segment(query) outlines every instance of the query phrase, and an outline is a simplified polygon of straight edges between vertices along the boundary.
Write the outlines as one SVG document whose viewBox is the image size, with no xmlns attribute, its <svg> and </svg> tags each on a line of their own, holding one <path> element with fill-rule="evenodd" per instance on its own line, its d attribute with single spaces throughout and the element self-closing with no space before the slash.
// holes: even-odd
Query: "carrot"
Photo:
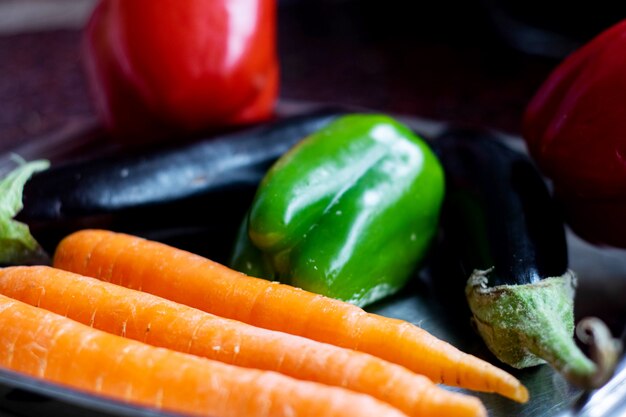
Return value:
<svg viewBox="0 0 626 417">
<path fill-rule="evenodd" d="M 0 293 L 54 312 L 105 331 L 159 346 L 207 357 L 236 365 L 277 371 L 301 379 L 307 379 L 332 385 L 339 385 L 374 396 L 395 406 L 410 415 L 446 415 L 479 416 L 487 414 L 478 399 L 442 390 L 424 377 L 410 372 L 404 368 L 365 354 L 295 336 L 254 327 L 236 321 L 225 319 L 145 293 L 48 267 L 14 267 L 0 270 Z"/>
<path fill-rule="evenodd" d="M 376 416 L 399 417 L 406 416 L 394 408 L 369 396 L 344 389 L 306 381 L 301 381 L 273 372 L 242 368 L 167 349 L 155 347 L 100 331 L 48 311 L 0 295 L 0 366 L 74 388 L 120 400 L 170 411 L 218 417 L 279 416 Z"/>
<path fill-rule="evenodd" d="M 236 321 L 222 318 L 150 294 L 129 289 L 57 269 L 46 267 L 12 267 L 0 270 L 0 294 L 40 307 L 101 330 L 151 344 L 240 366 L 276 371 L 297 378 L 343 387 L 370 395 L 394 406 L 409 415 L 420 416 L 487 416 L 484 407 L 478 399 L 439 388 L 424 376 L 415 374 L 402 367 L 370 355 L 288 334 L 259 328 Z"/>
<path fill-rule="evenodd" d="M 58 245 L 54 260 L 56 267 L 154 294 L 218 315 L 272 330 L 277 330 L 368 353 L 404 366 L 417 373 L 425 375 L 435 382 L 486 392 L 495 392 L 520 402 L 528 401 L 528 391 L 516 378 L 504 371 L 474 356 L 466 354 L 422 329 L 407 322 L 368 313 L 353 305 L 285 285 L 248 276 L 202 257 L 155 242 L 128 235 L 98 230 L 83 230 L 67 237 Z"/>
</svg>

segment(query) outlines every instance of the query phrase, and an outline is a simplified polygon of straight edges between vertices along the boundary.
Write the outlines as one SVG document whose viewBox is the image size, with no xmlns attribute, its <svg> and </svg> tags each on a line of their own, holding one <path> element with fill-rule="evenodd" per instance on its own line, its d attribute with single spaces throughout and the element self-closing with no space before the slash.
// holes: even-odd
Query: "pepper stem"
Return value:
<svg viewBox="0 0 626 417">
<path fill-rule="evenodd" d="M 489 287 L 487 277 L 494 268 L 485 271 L 475 270 L 467 282 L 466 294 L 476 328 L 492 352 L 503 362 L 516 368 L 524 368 L 547 362 L 572 383 L 585 389 L 597 388 L 609 378 L 615 367 L 619 350 L 606 327 L 598 324 L 599 320 L 581 322 L 581 333 L 589 337 L 594 355 L 593 360 L 587 358 L 574 341 L 574 325 L 573 304 L 576 282 L 576 275 L 571 270 L 558 277 L 545 278 L 535 283 L 519 285 L 502 285 Z"/>
<path fill-rule="evenodd" d="M 20 212 L 23 207 L 22 199 L 24 186 L 34 173 L 45 170 L 49 167 L 49 161 L 39 160 L 27 162 L 18 157 L 14 157 L 19 166 L 0 181 L 0 265 L 6 265 L 48 263 L 50 259 L 31 234 L 28 225 L 14 220 L 15 216 Z"/>
</svg>

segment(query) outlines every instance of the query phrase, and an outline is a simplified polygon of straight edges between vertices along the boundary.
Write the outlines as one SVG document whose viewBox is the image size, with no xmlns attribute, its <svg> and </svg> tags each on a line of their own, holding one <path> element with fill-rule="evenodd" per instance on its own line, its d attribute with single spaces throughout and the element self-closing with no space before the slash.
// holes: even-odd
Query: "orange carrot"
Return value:
<svg viewBox="0 0 626 417">
<path fill-rule="evenodd" d="M 56 267 L 154 294 L 218 315 L 272 330 L 277 330 L 368 353 L 404 366 L 437 382 L 485 392 L 495 392 L 520 402 L 528 401 L 528 391 L 516 378 L 504 371 L 474 356 L 463 353 L 449 344 L 436 338 L 424 330 L 405 321 L 370 314 L 353 305 L 285 285 L 247 276 L 202 257 L 155 242 L 128 235 L 98 230 L 84 230 L 66 237 L 58 246 L 54 260 Z"/>
<path fill-rule="evenodd" d="M 240 366 L 276 371 L 297 378 L 343 387 L 370 395 L 392 405 L 411 416 L 439 416 L 444 415 L 470 417 L 486 416 L 486 411 L 479 399 L 439 388 L 424 376 L 415 374 L 402 367 L 367 354 L 280 332 L 263 329 L 220 317 L 146 293 L 137 291 L 58 269 L 42 267 L 15 267 L 0 269 L 0 294 L 53 312 L 101 330 L 151 344 Z"/>
<path fill-rule="evenodd" d="M 394 408 L 369 396 L 344 389 L 295 379 L 273 372 L 242 368 L 171 350 L 152 346 L 97 330 L 51 312 L 0 295 L 0 366 L 78 389 L 129 402 L 165 410 L 218 417 L 281 416 L 377 416 L 398 417 L 406 416 Z"/>
</svg>

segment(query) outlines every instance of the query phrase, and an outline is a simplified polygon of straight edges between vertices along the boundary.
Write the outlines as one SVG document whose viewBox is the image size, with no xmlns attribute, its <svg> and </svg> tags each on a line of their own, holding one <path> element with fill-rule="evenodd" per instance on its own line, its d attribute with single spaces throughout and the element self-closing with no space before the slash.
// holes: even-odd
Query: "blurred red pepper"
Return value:
<svg viewBox="0 0 626 417">
<path fill-rule="evenodd" d="M 85 29 L 84 52 L 89 83 L 94 97 L 97 111 L 106 127 L 116 136 L 134 140 L 161 138 L 168 135 L 199 132 L 225 126 L 259 121 L 271 116 L 278 91 L 279 73 L 276 51 L 276 0 L 101 0 Z"/>
<path fill-rule="evenodd" d="M 524 120 L 524 135 L 530 152 L 544 173 L 553 180 L 556 195 L 562 202 L 569 223 L 578 234 L 591 242 L 626 247 L 626 222 L 624 218 L 626 211 L 626 19 L 605 31 L 565 59 L 552 73 L 538 91 L 527 108 Z"/>
</svg>

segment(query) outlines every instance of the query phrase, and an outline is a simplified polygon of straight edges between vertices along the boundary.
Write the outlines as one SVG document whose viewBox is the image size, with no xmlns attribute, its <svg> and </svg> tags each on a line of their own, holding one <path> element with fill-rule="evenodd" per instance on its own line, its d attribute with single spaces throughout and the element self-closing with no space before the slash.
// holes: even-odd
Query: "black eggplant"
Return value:
<svg viewBox="0 0 626 417">
<path fill-rule="evenodd" d="M 433 277 L 445 281 L 448 288 L 465 289 L 465 295 L 475 328 L 497 358 L 517 369 L 548 362 L 571 382 L 584 387 L 595 387 L 607 380 L 614 364 L 605 356 L 597 364 L 585 356 L 574 341 L 574 295 L 577 277 L 568 267 L 566 238 L 562 218 L 541 175 L 525 154 L 514 150 L 484 131 L 457 128 L 449 130 L 433 141 L 433 146 L 444 168 L 446 179 L 446 195 L 441 216 L 441 241 L 438 258 L 446 264 L 446 276 Z M 615 355 L 615 345 L 609 337 L 603 348 L 606 355 Z M 450 280 L 458 280 L 455 286 L 449 285 Z"/>
<path fill-rule="evenodd" d="M 7 218 L 19 211 L 12 225 L 26 224 L 45 252 L 51 253 L 60 239 L 72 231 L 84 228 L 103 228 L 130 233 L 165 242 L 225 261 L 232 244 L 238 224 L 250 203 L 259 181 L 273 162 L 295 143 L 327 124 L 343 112 L 338 109 L 330 109 L 279 120 L 268 124 L 171 148 L 78 162 L 56 167 L 36 173 L 27 181 L 27 173 L 14 183 L 14 192 L 20 192 L 23 184 L 23 208 L 17 207 Z M 6 264 L 27 262 L 26 256 L 34 253 L 23 248 L 17 251 L 9 244 L 6 236 L 0 236 L 4 243 L 0 247 L 0 262 Z M 5 225 L 8 219 L 0 219 Z"/>
</svg>

